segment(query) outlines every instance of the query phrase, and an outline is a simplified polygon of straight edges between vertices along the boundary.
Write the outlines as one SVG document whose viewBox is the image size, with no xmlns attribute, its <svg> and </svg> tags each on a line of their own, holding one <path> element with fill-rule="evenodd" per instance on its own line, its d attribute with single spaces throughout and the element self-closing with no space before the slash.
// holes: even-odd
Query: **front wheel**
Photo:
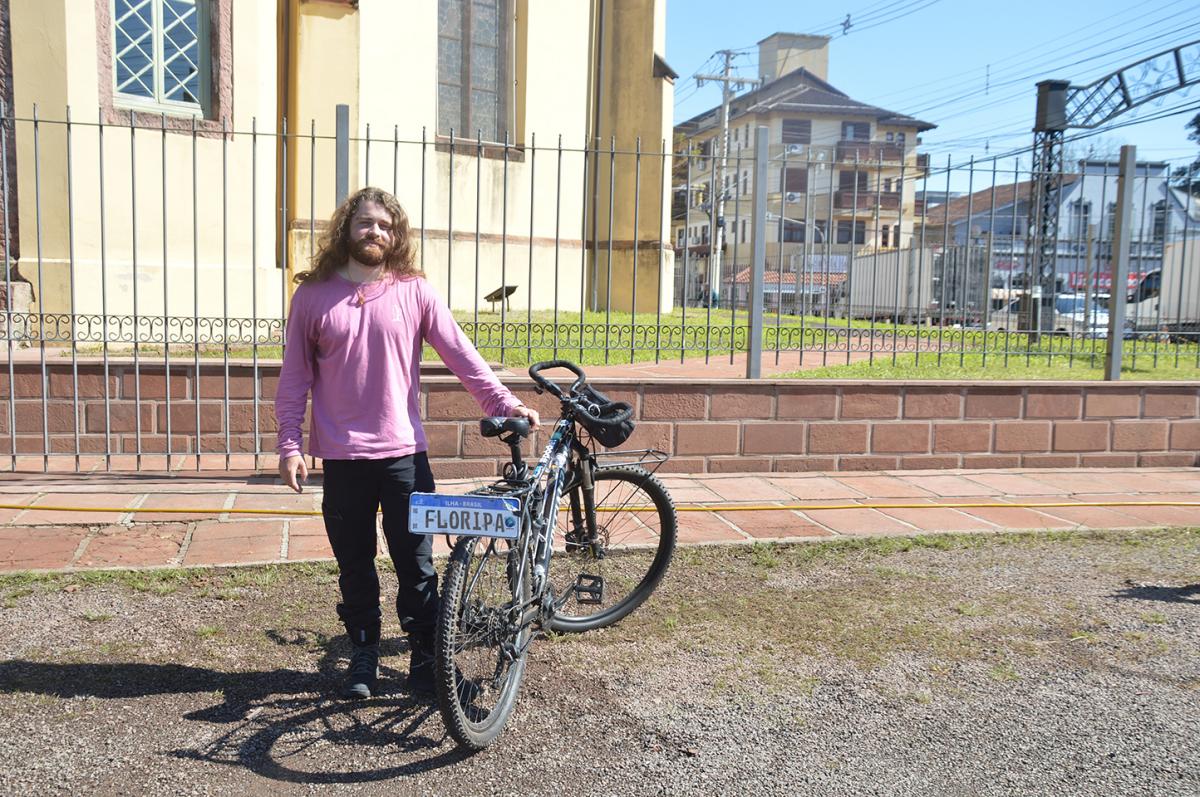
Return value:
<svg viewBox="0 0 1200 797">
<path fill-rule="evenodd" d="M 645 601 L 663 578 L 673 554 L 677 535 L 676 510 L 666 490 L 655 477 L 638 466 L 614 466 L 593 470 L 595 511 L 594 531 L 590 531 L 585 515 L 582 485 L 577 484 L 569 491 L 559 511 L 556 538 L 566 549 L 555 551 L 549 566 L 556 607 L 545 625 L 555 632 L 581 632 L 608 626 L 628 615 Z"/>
<path fill-rule="evenodd" d="M 532 631 L 528 607 L 531 591 L 529 574 L 512 544 L 502 539 L 471 537 L 458 540 L 447 567 L 436 632 L 435 686 L 438 705 L 447 730 L 460 745 L 470 750 L 482 750 L 501 732 L 513 710 L 526 663 L 525 651 Z"/>
</svg>

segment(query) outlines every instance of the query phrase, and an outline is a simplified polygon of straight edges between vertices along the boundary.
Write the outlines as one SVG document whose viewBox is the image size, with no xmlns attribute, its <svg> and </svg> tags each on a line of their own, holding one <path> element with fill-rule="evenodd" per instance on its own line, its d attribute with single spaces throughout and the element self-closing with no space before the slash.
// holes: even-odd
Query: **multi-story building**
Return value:
<svg viewBox="0 0 1200 797">
<path fill-rule="evenodd" d="M 768 127 L 767 268 L 785 273 L 818 269 L 822 279 L 777 280 L 766 290 L 768 301 L 786 284 L 819 284 L 818 294 L 809 298 L 819 304 L 827 286 L 839 282 L 828 273 L 846 270 L 848 259 L 861 252 L 906 248 L 911 245 L 915 191 L 926 160 L 917 154 L 920 133 L 935 126 L 912 117 L 855 100 L 828 82 L 830 37 L 777 32 L 758 43 L 760 86 L 731 100 L 728 123 L 727 155 L 722 166 L 722 117 L 720 105 L 675 126 L 676 153 L 672 235 L 676 250 L 676 292 L 690 303 L 719 290 L 733 297 L 740 273 L 749 266 L 755 129 Z M 713 258 L 713 242 L 719 239 L 723 249 Z M 716 210 L 724 196 L 723 217 Z"/>
</svg>

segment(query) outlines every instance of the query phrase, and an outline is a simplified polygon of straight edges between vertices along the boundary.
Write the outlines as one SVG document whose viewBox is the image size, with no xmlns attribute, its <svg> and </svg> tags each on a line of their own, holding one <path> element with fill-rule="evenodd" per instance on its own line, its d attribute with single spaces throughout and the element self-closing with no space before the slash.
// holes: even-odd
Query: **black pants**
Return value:
<svg viewBox="0 0 1200 797">
<path fill-rule="evenodd" d="M 380 587 L 374 560 L 376 555 L 376 512 L 382 504 L 384 533 L 399 582 L 396 607 L 403 632 L 412 635 L 432 637 L 438 603 L 438 578 L 432 563 L 432 538 L 408 532 L 409 497 L 413 491 L 432 492 L 436 487 L 425 452 L 406 456 L 364 460 L 324 460 L 324 488 L 322 511 L 327 534 L 340 570 L 339 583 L 342 599 L 336 608 L 353 644 L 373 644 L 379 641 L 381 624 Z"/>
</svg>

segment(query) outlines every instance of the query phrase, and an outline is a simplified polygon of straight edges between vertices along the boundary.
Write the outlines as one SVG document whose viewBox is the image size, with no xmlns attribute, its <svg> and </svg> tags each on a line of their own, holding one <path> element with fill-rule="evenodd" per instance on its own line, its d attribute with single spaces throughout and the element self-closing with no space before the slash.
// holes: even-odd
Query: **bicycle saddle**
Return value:
<svg viewBox="0 0 1200 797">
<path fill-rule="evenodd" d="M 485 437 L 496 437 L 505 433 L 512 433 L 522 437 L 527 437 L 531 432 L 528 419 L 515 417 L 487 417 L 480 420 L 480 434 Z"/>
</svg>

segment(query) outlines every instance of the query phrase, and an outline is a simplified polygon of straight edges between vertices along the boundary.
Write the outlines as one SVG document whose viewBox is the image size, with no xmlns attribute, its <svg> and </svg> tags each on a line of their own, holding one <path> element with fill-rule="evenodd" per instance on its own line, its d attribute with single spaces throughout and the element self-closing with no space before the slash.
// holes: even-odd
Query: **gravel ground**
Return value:
<svg viewBox="0 0 1200 797">
<path fill-rule="evenodd" d="M 685 549 L 679 553 L 668 580 L 647 606 L 615 628 L 587 635 L 546 639 L 535 645 L 520 701 L 509 727 L 491 749 L 471 757 L 456 752 L 433 705 L 410 698 L 401 687 L 407 656 L 399 639 L 385 642 L 383 696 L 351 705 L 333 696 L 346 650 L 332 615 L 336 577 L 323 565 L 241 570 L 0 579 L 0 792 L 7 794 L 265 794 L 322 792 L 409 794 L 600 794 L 1029 795 L 1200 795 L 1200 531 L 1160 531 L 886 539 L 866 543 Z"/>
</svg>

